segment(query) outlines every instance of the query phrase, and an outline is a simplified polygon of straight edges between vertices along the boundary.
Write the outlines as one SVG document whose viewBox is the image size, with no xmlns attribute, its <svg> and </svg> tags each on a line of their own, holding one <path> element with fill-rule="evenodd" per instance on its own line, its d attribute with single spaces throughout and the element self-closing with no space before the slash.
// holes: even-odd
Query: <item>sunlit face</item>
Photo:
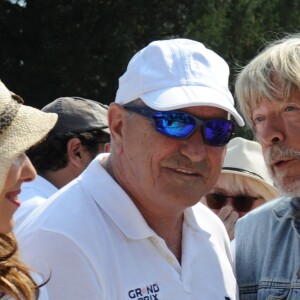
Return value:
<svg viewBox="0 0 300 300">
<path fill-rule="evenodd" d="M 225 146 L 219 147 L 213 147 L 204 143 L 200 127 L 188 138 L 180 140 L 165 136 L 160 133 L 156 132 L 150 120 L 144 117 L 134 113 L 130 113 L 121 108 L 123 116 L 122 138 L 120 150 L 118 154 L 119 164 L 119 169 L 118 180 L 132 197 L 140 210 L 147 214 L 155 210 L 166 213 L 173 214 L 197 203 L 202 195 L 206 194 L 215 184 L 219 176 L 225 153 Z M 221 109 L 213 107 L 194 107 L 182 109 L 182 110 L 203 119 L 208 118 L 227 118 L 227 112 Z"/>
<path fill-rule="evenodd" d="M 21 191 L 21 184 L 26 181 L 31 181 L 36 177 L 36 172 L 29 159 L 25 154 L 21 154 L 15 161 L 11 166 L 6 179 L 4 187 L 0 194 L 0 233 L 7 233 L 13 230 L 13 215 L 16 210 L 20 205 L 18 197 Z"/>
<path fill-rule="evenodd" d="M 294 91 L 291 95 L 290 99 L 286 102 L 271 102 L 265 101 L 260 104 L 258 108 L 254 109 L 252 113 L 252 119 L 255 125 L 257 139 L 258 139 L 262 146 L 263 152 L 266 162 L 276 186 L 285 193 L 298 196 L 300 195 L 300 133 L 300 95 L 299 91 Z"/>
<path fill-rule="evenodd" d="M 233 211 L 237 212 L 240 218 L 255 208 L 265 203 L 266 201 L 264 198 L 257 194 L 257 193 L 254 189 L 250 191 L 244 190 L 246 189 L 241 190 L 238 186 L 230 185 L 230 189 L 229 190 L 228 183 L 226 183 L 226 178 L 227 177 L 222 174 L 221 174 L 219 179 L 214 187 L 209 194 L 214 193 L 215 193 L 223 195 L 230 197 L 239 196 L 247 196 L 256 197 L 257 199 L 252 202 L 251 208 L 247 211 L 246 212 L 242 211 L 241 211 L 235 207 L 234 202 L 232 198 L 228 198 L 225 203 L 224 201 L 224 206 L 227 205 L 231 206 Z M 209 207 L 206 197 L 202 197 L 200 201 Z M 222 207 L 220 209 L 216 209 L 210 208 L 214 213 L 218 215 Z"/>
</svg>

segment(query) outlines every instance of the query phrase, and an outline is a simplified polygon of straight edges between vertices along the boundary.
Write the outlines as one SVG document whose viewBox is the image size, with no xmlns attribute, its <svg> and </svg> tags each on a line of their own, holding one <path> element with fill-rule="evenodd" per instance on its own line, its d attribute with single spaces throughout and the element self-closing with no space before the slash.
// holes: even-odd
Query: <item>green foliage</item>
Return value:
<svg viewBox="0 0 300 300">
<path fill-rule="evenodd" d="M 1 42 L 0 53 L 0 77 L 10 88 L 24 97 L 27 104 L 40 107 L 60 96 L 80 96 L 108 103 L 114 100 L 119 78 L 125 70 L 128 62 L 133 54 L 153 40 L 177 37 L 187 37 L 200 41 L 221 55 L 228 63 L 231 69 L 230 87 L 233 87 L 234 78 L 239 69 L 255 56 L 269 40 L 280 37 L 287 32 L 292 33 L 300 31 L 300 2 L 295 0 L 189 0 L 176 2 L 169 0 L 162 1 L 154 0 L 53 0 L 49 1 L 27 0 L 25 7 L 4 0 L 0 0 L 0 38 Z M 248 137 L 253 134 L 248 130 L 238 128 L 237 135 Z"/>
</svg>

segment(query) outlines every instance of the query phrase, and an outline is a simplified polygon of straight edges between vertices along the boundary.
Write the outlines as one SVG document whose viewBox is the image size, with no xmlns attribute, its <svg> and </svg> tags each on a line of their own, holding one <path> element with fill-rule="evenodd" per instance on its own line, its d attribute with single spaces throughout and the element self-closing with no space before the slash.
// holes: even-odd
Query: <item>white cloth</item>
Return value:
<svg viewBox="0 0 300 300">
<path fill-rule="evenodd" d="M 38 197 L 35 197 L 33 198 L 21 203 L 21 205 L 16 211 L 14 214 L 14 230 L 15 232 L 18 228 L 24 221 L 34 210 L 36 207 L 43 203 L 46 199 Z"/>
<path fill-rule="evenodd" d="M 236 275 L 236 263 L 235 259 L 236 253 L 236 243 L 235 239 L 233 239 L 230 244 L 231 255 L 233 259 L 233 264 L 234 272 Z"/>
<path fill-rule="evenodd" d="M 24 202 L 28 200 L 33 198 L 38 197 L 45 199 L 46 199 L 53 195 L 58 189 L 51 183 L 41 176 L 37 175 L 35 179 L 33 181 L 29 182 L 24 182 L 21 187 L 21 192 L 19 196 L 19 201 Z"/>
<path fill-rule="evenodd" d="M 80 176 L 38 207 L 22 225 L 17 235 L 23 259 L 35 269 L 47 274 L 51 268 L 51 279 L 47 286 L 50 299 L 94 300 L 105 299 L 145 299 L 221 299 L 238 299 L 236 283 L 231 262 L 229 240 L 224 226 L 217 216 L 201 203 L 185 211 L 183 230 L 182 259 L 181 266 L 164 242 L 148 225 L 130 198 L 100 165 L 101 153 Z"/>
<path fill-rule="evenodd" d="M 21 201 L 21 205 L 16 211 L 14 215 L 14 219 L 15 223 L 14 230 L 16 231 L 26 218 L 31 214 L 33 210 L 56 192 L 59 190 L 51 183 L 41 176 L 37 175 L 36 179 L 30 182 L 26 182 L 22 184 L 21 188 L 21 192 L 19 196 L 19 200 Z"/>
</svg>

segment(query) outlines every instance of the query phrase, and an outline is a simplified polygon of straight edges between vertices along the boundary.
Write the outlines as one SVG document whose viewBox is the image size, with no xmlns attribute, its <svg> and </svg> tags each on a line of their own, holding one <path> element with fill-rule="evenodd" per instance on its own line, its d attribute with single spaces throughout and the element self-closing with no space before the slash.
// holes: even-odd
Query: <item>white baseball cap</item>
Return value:
<svg viewBox="0 0 300 300">
<path fill-rule="evenodd" d="M 129 63 L 126 71 L 119 79 L 119 87 L 117 91 L 115 102 L 123 105 L 140 98 L 145 104 L 153 109 L 165 111 L 196 106 L 211 106 L 220 108 L 226 111 L 232 115 L 240 126 L 244 126 L 244 121 L 237 111 L 234 106 L 234 99 L 228 88 L 229 68 L 226 62 L 218 55 L 214 52 L 206 48 L 202 43 L 187 39 L 171 39 L 169 40 L 154 41 L 133 56 Z"/>
</svg>

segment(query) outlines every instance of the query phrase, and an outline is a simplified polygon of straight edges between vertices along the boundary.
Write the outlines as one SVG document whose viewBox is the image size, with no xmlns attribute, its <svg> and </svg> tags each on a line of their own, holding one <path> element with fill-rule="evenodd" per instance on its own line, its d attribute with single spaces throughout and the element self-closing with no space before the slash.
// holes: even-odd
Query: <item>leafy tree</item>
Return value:
<svg viewBox="0 0 300 300">
<path fill-rule="evenodd" d="M 108 103 L 114 100 L 118 79 L 125 69 L 129 59 L 137 51 L 153 40 L 173 37 L 182 35 L 184 28 L 183 24 L 187 14 L 187 6 L 179 5 L 174 9 L 173 1 L 168 0 L 161 5 L 161 1 L 124 1 L 118 0 L 112 1 L 90 0 L 71 0 L 67 2 L 62 0 L 43 1 L 35 0 L 27 0 L 27 6 L 20 11 L 22 22 L 22 35 L 19 35 L 19 44 L 21 44 L 22 67 L 18 68 L 17 77 L 9 86 L 16 87 L 20 94 L 25 96 L 29 104 L 40 107 L 60 96 L 76 95 L 97 100 Z M 2 78 L 6 76 L 7 71 L 4 67 Z"/>
<path fill-rule="evenodd" d="M 176 2 L 169 0 L 162 1 L 154 0 L 53 0 L 49 1 L 31 0 L 15 0 L 19 5 L 7 0 L 0 0 L 0 37 L 1 41 L 0 54 L 0 77 L 8 87 L 23 96 L 27 104 L 40 107 L 60 96 L 80 96 L 108 103 L 114 100 L 119 78 L 125 70 L 129 60 L 133 54 L 153 40 L 180 37 L 191 38 L 202 42 L 222 56 L 228 63 L 231 69 L 230 85 L 233 90 L 234 79 L 238 70 L 257 54 L 269 40 L 280 37 L 287 32 L 291 33 L 300 31 L 300 2 L 296 0 L 188 0 Z M 237 134 L 248 137 L 252 135 L 249 130 L 239 129 Z"/>
</svg>

